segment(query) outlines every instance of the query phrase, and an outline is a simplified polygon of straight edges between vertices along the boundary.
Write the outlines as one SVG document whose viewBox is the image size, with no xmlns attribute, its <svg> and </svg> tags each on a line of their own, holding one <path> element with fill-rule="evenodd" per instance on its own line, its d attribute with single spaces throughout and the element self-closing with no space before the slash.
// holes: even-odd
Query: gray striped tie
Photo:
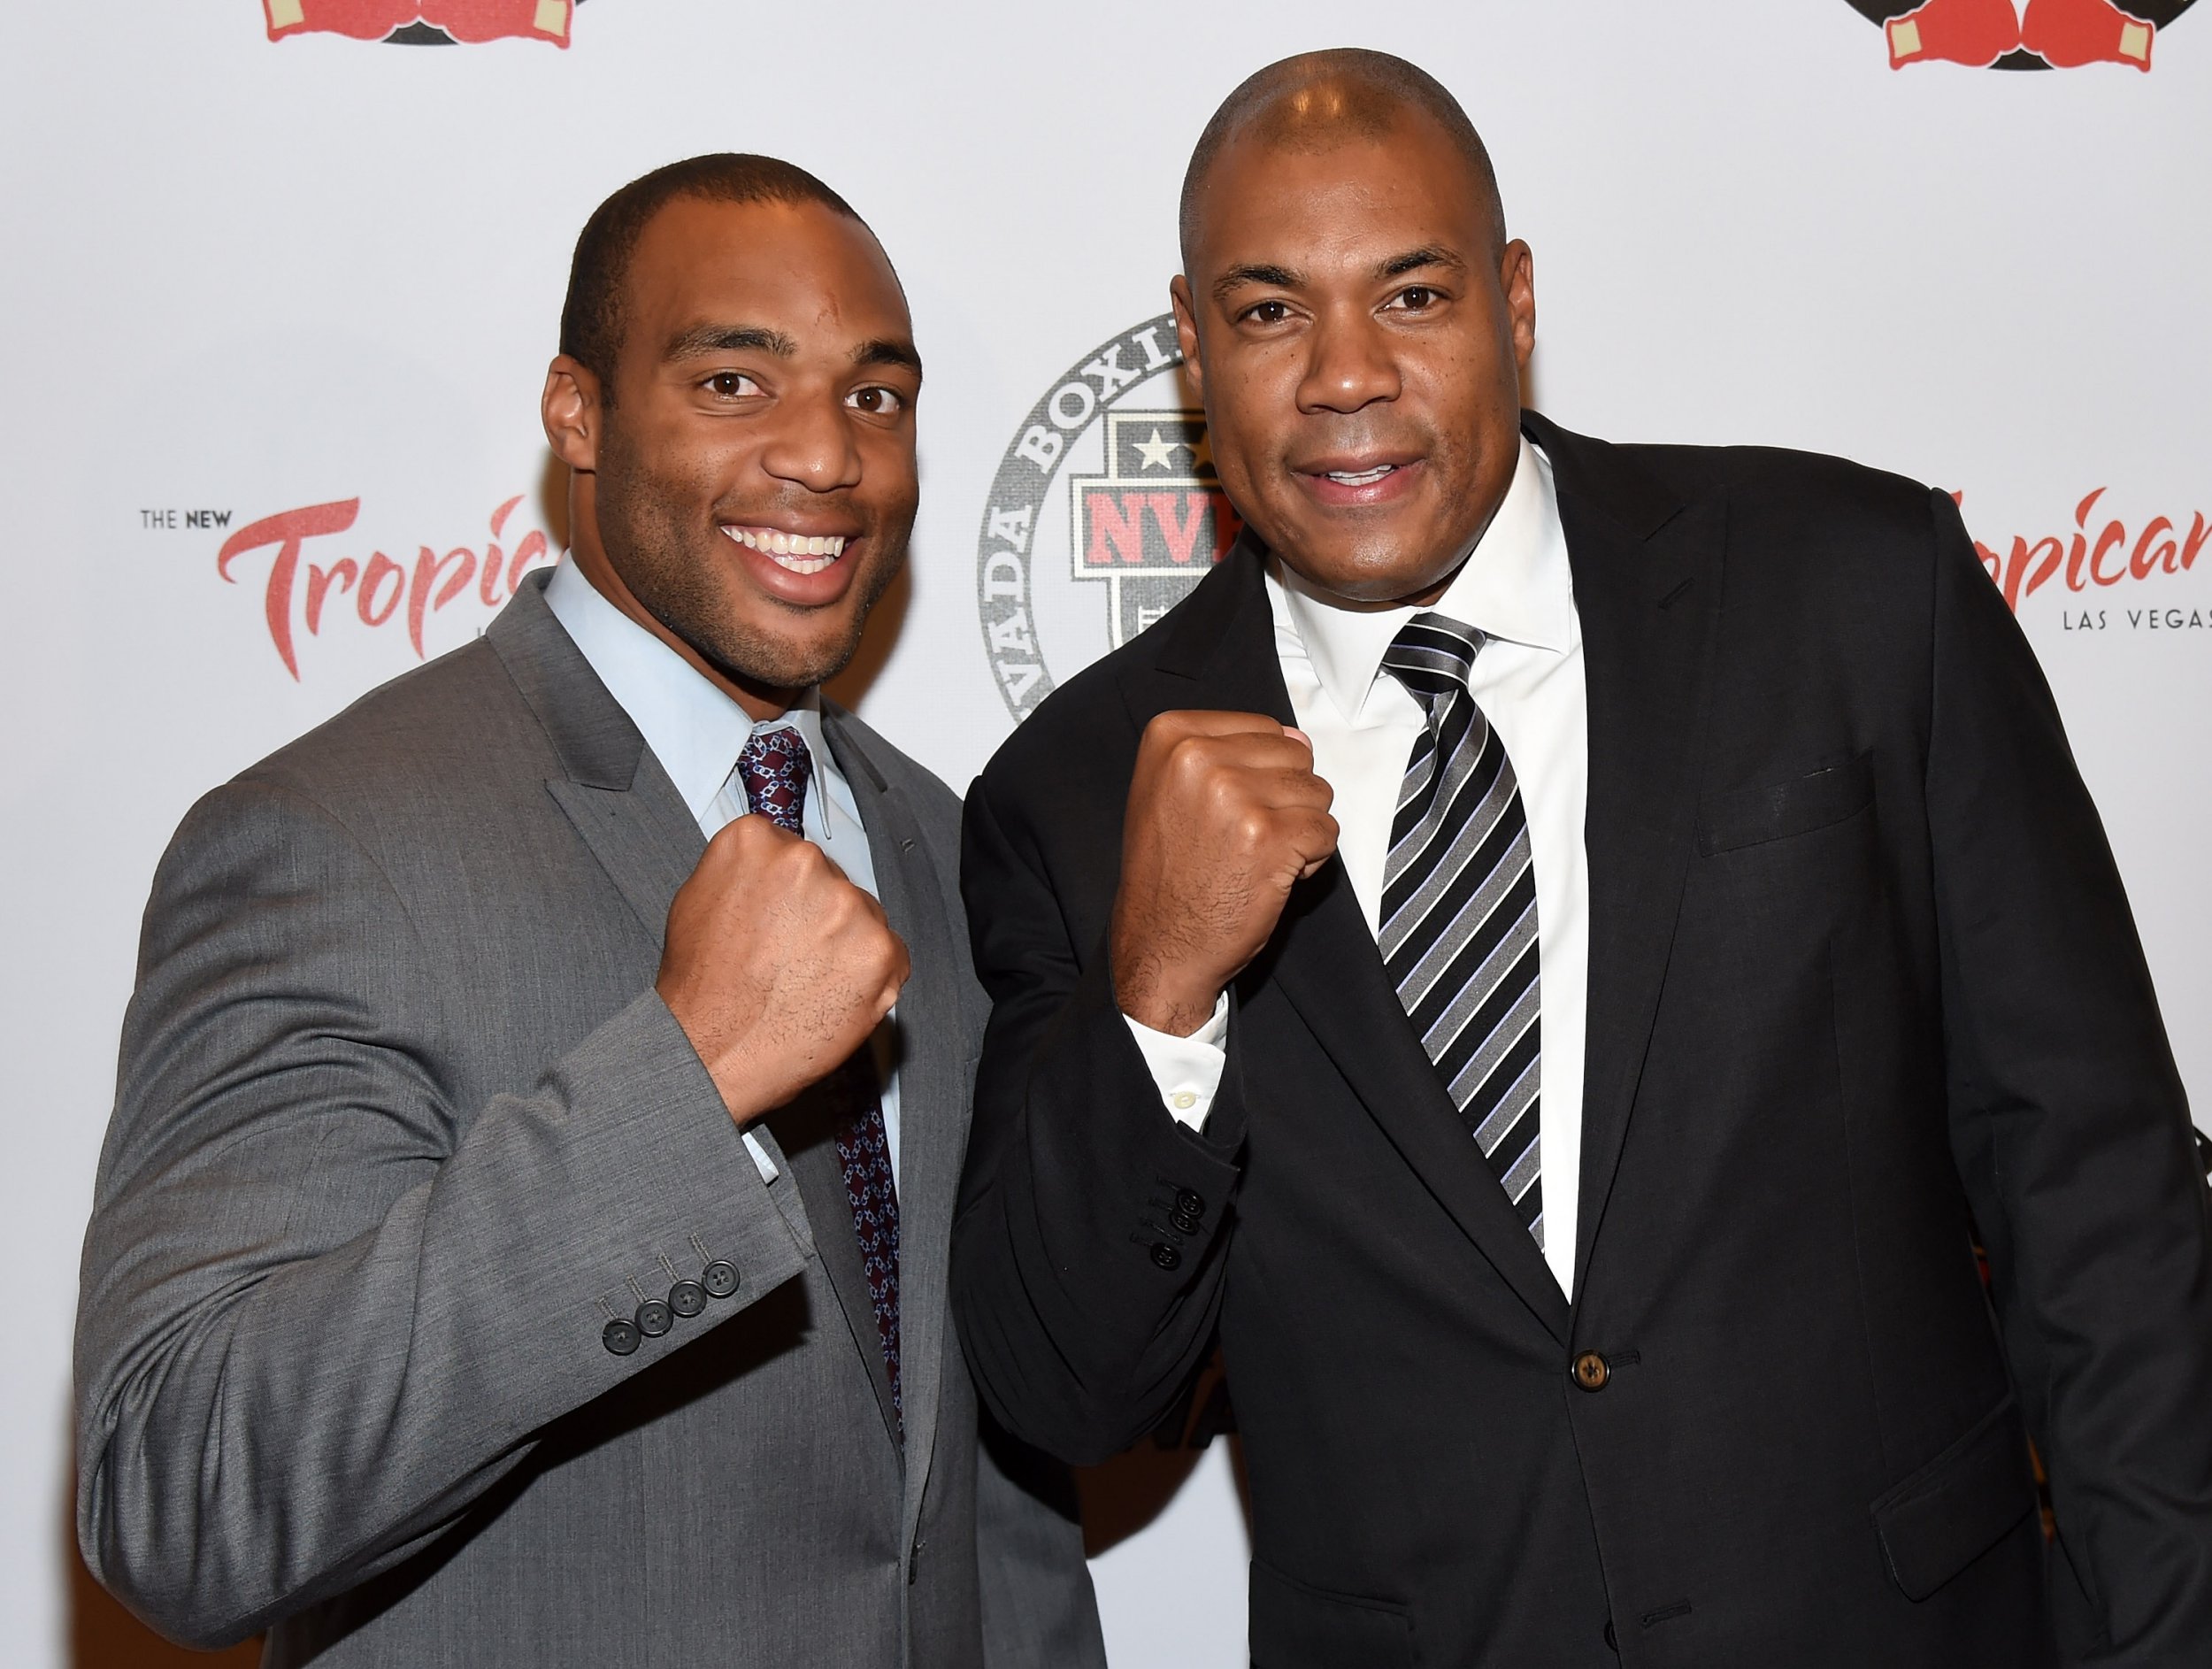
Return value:
<svg viewBox="0 0 2212 1669">
<path fill-rule="evenodd" d="M 1530 836 L 1516 776 L 1502 742 L 1471 695 L 1466 680 L 1486 635 L 1432 611 L 1414 618 L 1394 641 L 1382 663 L 1427 709 L 1428 725 L 1412 749 L 1394 819 L 1380 915 L 1379 945 L 1386 969 L 1430 1058 L 1517 1212 L 1540 1247 L 1544 1239 L 1540 1145 L 1540 1064 L 1537 904 Z"/>
</svg>

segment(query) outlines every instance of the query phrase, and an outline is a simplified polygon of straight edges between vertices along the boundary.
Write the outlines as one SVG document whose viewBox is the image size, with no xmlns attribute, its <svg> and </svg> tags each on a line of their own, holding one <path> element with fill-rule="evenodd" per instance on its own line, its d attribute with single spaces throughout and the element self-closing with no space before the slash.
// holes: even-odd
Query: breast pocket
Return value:
<svg viewBox="0 0 2212 1669">
<path fill-rule="evenodd" d="M 1698 836 L 1698 849 L 1705 857 L 1788 839 L 1845 822 L 1866 809 L 1873 800 L 1874 781 L 1870 753 L 1863 752 L 1844 763 L 1785 781 L 1729 791 L 1709 800 L 1702 809 Z"/>
</svg>

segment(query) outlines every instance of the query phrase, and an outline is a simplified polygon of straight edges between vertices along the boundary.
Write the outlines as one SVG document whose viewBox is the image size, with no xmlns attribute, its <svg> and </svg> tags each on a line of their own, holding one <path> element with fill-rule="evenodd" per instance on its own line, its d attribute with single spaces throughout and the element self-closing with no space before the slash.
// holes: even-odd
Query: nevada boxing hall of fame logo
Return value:
<svg viewBox="0 0 2212 1669">
<path fill-rule="evenodd" d="M 995 476 L 979 535 L 976 593 L 985 646 L 998 689 L 1016 719 L 1025 718 L 1061 680 L 1151 626 L 1192 589 L 1233 542 L 1240 525 L 1214 473 L 1204 419 L 1184 381 L 1172 314 L 1162 314 L 1103 342 L 1056 381 L 1019 425 Z"/>
<path fill-rule="evenodd" d="M 2148 72 L 2159 34 L 2190 7 L 2194 0 L 2131 0 L 2125 9 L 2108 0 L 1848 0 L 1855 11 L 1882 26 L 1893 69 L 1931 61 L 2008 70 L 2043 70 L 2111 63 Z"/>
<path fill-rule="evenodd" d="M 358 40 L 404 45 L 475 44 L 503 38 L 537 39 L 565 48 L 569 43 L 576 0 L 263 0 L 265 20 L 272 42 L 303 34 L 335 34 Z"/>
</svg>

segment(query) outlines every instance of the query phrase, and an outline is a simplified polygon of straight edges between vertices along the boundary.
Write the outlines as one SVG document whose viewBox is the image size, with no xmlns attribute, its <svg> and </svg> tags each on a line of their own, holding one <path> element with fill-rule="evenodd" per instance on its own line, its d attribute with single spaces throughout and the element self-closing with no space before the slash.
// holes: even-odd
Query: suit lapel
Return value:
<svg viewBox="0 0 2212 1669">
<path fill-rule="evenodd" d="M 1520 1224 L 1404 1015 L 1341 862 L 1333 860 L 1297 888 L 1270 946 L 1238 981 L 1240 994 L 1273 981 L 1410 1167 L 1539 1321 L 1564 1346 L 1569 1327 L 1567 1304 L 1533 1239 Z M 1174 618 L 1157 671 L 1130 691 L 1133 714 L 1140 727 L 1160 710 L 1195 707 L 1264 712 L 1286 724 L 1294 722 L 1273 643 L 1273 623 L 1263 586 L 1262 550 L 1248 536 L 1227 556 Z"/>
<path fill-rule="evenodd" d="M 850 1201 L 834 1140 L 837 1126 L 851 1111 L 841 1100 L 818 1089 L 807 1091 L 763 1121 L 773 1129 L 815 1229 L 814 1250 L 874 1390 L 887 1440 L 898 1446 L 898 1421 L 853 1219 Z"/>
<path fill-rule="evenodd" d="M 888 783 L 868 756 L 866 733 L 841 711 L 825 704 L 824 734 L 855 797 L 867 834 L 879 897 L 889 923 L 909 947 L 913 973 L 899 997 L 899 1158 L 901 1350 L 910 1536 L 929 1473 L 943 1388 L 951 1220 L 965 1143 L 969 1111 L 963 1009 L 956 983 L 962 965 L 944 909 L 936 862 L 906 797 Z"/>
<path fill-rule="evenodd" d="M 535 577 L 523 587 L 486 634 L 543 729 L 565 773 L 548 781 L 548 789 L 635 914 L 657 950 L 664 940 L 667 913 L 675 892 L 695 865 L 705 841 L 680 796 L 629 718 L 599 679 L 542 599 L 542 580 Z"/>
<path fill-rule="evenodd" d="M 1585 833 L 1591 888 L 1587 1035 L 1576 1262 L 1578 1288 L 1583 1286 L 1622 1151 L 1675 930 L 1693 841 L 1710 669 L 1720 605 L 1726 513 L 1721 493 L 1686 505 L 1606 444 L 1571 435 L 1531 413 L 1526 427 L 1553 461 L 1582 633 L 1588 711 L 1589 795 Z"/>
</svg>

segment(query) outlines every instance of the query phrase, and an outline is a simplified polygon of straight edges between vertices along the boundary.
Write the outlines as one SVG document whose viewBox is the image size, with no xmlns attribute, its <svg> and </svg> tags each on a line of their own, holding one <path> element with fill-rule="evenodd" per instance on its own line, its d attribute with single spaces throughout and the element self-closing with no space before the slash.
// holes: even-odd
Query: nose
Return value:
<svg viewBox="0 0 2212 1669">
<path fill-rule="evenodd" d="M 862 457 L 840 395 L 832 389 L 789 392 L 777 405 L 768 439 L 761 453 L 762 466 L 770 475 L 818 494 L 857 486 L 862 475 Z"/>
<path fill-rule="evenodd" d="M 1363 308 L 1324 313 L 1309 336 L 1308 363 L 1296 396 L 1300 411 L 1309 413 L 1354 413 L 1374 403 L 1394 400 L 1402 390 L 1402 379 L 1384 329 Z"/>
</svg>

